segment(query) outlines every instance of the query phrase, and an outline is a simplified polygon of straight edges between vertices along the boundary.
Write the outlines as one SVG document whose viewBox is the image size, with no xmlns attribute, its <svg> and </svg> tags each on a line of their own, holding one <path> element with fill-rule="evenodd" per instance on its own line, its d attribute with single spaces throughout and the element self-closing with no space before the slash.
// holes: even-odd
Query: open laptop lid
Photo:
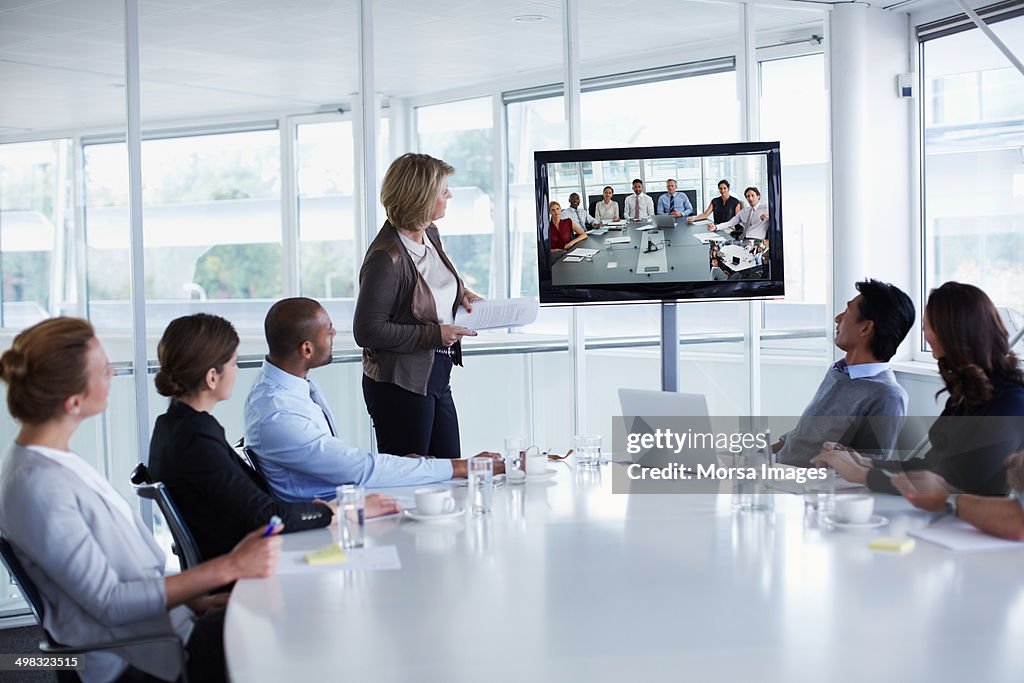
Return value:
<svg viewBox="0 0 1024 683">
<path fill-rule="evenodd" d="M 711 433 L 712 429 L 705 396 L 701 394 L 695 394 L 619 388 L 618 392 L 622 415 L 639 419 L 646 417 L 683 417 L 688 418 L 685 422 L 686 427 L 696 432 Z M 645 467 L 661 467 L 672 462 L 681 463 L 694 467 L 699 464 L 704 465 L 717 465 L 717 458 L 713 446 L 699 449 L 689 449 L 677 455 L 669 450 L 664 452 L 654 449 L 638 455 L 636 461 Z M 649 431 L 645 424 L 626 425 L 632 431 Z"/>
</svg>

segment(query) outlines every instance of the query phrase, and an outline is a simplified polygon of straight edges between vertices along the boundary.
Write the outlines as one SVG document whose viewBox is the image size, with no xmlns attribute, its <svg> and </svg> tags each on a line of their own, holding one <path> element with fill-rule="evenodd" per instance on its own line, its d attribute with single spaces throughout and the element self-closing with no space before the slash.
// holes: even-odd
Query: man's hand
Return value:
<svg viewBox="0 0 1024 683">
<path fill-rule="evenodd" d="M 902 495 L 915 494 L 941 495 L 944 500 L 953 490 L 943 477 L 931 471 L 912 471 L 895 475 L 891 480 L 893 484 Z"/>
<path fill-rule="evenodd" d="M 477 453 L 476 457 L 483 456 L 492 458 L 493 474 L 500 474 L 505 473 L 505 464 L 500 454 L 492 452 L 485 452 Z M 468 474 L 468 459 L 458 459 L 452 461 L 453 473 L 452 478 L 467 478 Z"/>
<path fill-rule="evenodd" d="M 818 455 L 811 459 L 811 464 L 817 467 L 830 467 L 846 480 L 852 483 L 867 485 L 867 475 L 871 468 L 860 464 L 859 460 L 860 456 L 854 452 L 845 450 L 835 450 L 823 449 Z"/>
<path fill-rule="evenodd" d="M 477 336 L 477 332 L 465 327 L 455 325 L 451 325 L 441 324 L 442 343 L 444 347 L 450 347 L 466 336 Z"/>
</svg>

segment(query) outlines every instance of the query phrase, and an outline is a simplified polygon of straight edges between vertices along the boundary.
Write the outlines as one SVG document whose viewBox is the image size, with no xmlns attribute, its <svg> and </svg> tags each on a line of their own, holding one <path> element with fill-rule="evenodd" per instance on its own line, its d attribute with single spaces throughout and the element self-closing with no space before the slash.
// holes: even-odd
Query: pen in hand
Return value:
<svg viewBox="0 0 1024 683">
<path fill-rule="evenodd" d="M 278 515 L 273 515 L 269 521 L 268 526 L 262 536 L 263 538 L 269 537 L 273 533 L 274 529 L 282 523 L 282 519 Z"/>
</svg>

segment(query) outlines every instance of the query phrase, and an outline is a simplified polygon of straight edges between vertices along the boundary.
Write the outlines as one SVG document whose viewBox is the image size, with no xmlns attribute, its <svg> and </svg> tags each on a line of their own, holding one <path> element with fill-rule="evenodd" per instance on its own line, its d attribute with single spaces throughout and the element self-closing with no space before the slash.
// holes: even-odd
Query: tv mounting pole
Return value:
<svg viewBox="0 0 1024 683">
<path fill-rule="evenodd" d="M 677 307 L 677 301 L 662 301 L 661 306 L 661 365 L 662 391 L 670 391 L 675 392 L 679 391 L 679 341 Z"/>
</svg>

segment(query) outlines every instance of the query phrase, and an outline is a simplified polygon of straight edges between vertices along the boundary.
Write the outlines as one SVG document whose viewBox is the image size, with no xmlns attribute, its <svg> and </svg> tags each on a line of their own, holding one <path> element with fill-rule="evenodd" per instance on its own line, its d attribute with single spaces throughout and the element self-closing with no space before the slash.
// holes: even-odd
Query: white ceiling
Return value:
<svg viewBox="0 0 1024 683">
<path fill-rule="evenodd" d="M 143 120 L 149 122 L 275 111 L 314 111 L 325 104 L 349 101 L 357 88 L 357 0 L 139 0 Z M 559 79 L 562 57 L 561 0 L 379 0 L 373 4 L 376 90 L 388 96 L 411 96 L 477 84 L 500 84 L 516 79 L 544 83 Z M 59 130 L 83 130 L 124 125 L 122 0 L 0 0 L 0 136 Z M 694 54 L 719 56 L 732 53 L 738 40 L 738 4 L 671 0 L 583 0 L 580 11 L 581 56 L 585 71 L 615 72 L 648 59 L 660 64 L 679 63 Z M 805 39 L 820 30 L 821 14 L 814 9 L 758 7 L 756 21 L 759 45 Z M 541 15 L 548 18 L 536 24 L 512 21 L 520 15 Z"/>
</svg>

